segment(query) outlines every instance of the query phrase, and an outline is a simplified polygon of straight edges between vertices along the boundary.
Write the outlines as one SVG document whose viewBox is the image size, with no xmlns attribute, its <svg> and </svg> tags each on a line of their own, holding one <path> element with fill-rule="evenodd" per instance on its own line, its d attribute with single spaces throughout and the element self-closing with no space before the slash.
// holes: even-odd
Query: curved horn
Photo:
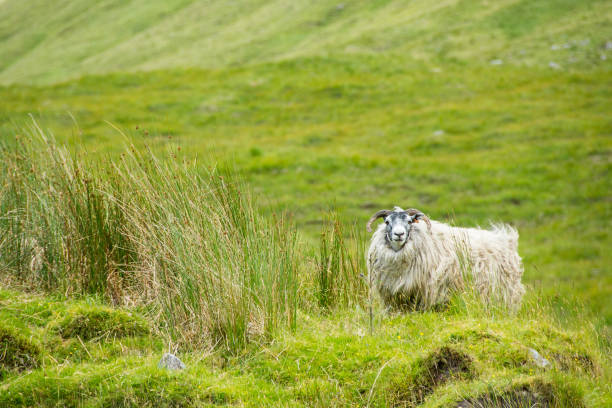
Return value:
<svg viewBox="0 0 612 408">
<path fill-rule="evenodd" d="M 381 210 L 377 212 L 368 220 L 366 227 L 368 232 L 372 232 L 371 225 L 375 220 L 382 217 L 385 217 L 394 211 L 391 210 Z"/>
<path fill-rule="evenodd" d="M 431 223 L 429 218 L 423 213 L 420 210 L 412 208 L 405 211 L 415 220 L 420 220 L 420 219 L 424 220 L 428 227 L 429 232 L 431 232 Z"/>
</svg>

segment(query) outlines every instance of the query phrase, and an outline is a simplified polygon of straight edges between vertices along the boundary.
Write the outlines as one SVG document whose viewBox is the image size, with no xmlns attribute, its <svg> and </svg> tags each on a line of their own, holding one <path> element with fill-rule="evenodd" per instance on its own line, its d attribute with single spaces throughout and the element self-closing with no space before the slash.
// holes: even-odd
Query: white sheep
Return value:
<svg viewBox="0 0 612 408">
<path fill-rule="evenodd" d="M 493 225 L 490 230 L 475 228 L 461 228 L 430 220 L 420 211 L 415 209 L 403 210 L 397 206 L 392 210 L 380 210 L 367 223 L 367 229 L 371 232 L 371 225 L 377 218 L 384 218 L 385 223 L 381 224 L 373 234 L 367 255 L 368 271 L 371 280 L 375 285 L 386 307 L 400 309 L 428 309 L 445 303 L 453 291 L 464 290 L 468 285 L 473 286 L 485 301 L 501 301 L 512 309 L 517 308 L 525 291 L 521 281 L 523 267 L 518 251 L 518 232 L 508 225 Z"/>
</svg>

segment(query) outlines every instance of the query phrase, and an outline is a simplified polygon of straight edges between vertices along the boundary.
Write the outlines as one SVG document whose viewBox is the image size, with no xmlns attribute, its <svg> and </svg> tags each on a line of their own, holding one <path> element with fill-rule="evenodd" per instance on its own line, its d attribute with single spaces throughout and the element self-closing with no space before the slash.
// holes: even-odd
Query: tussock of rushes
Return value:
<svg viewBox="0 0 612 408">
<path fill-rule="evenodd" d="M 86 158 L 73 158 L 34 125 L 26 135 L 1 146 L 0 247 L 0 272 L 7 277 L 49 290 L 57 290 L 68 294 L 99 293 L 119 304 L 147 304 L 155 315 L 160 326 L 174 341 L 195 347 L 212 345 L 236 352 L 250 341 L 268 336 L 280 325 L 295 325 L 297 278 L 295 255 L 296 231 L 281 218 L 270 220 L 256 213 L 249 194 L 231 173 L 221 175 L 214 168 L 203 173 L 192 163 L 158 159 L 150 152 L 143 153 L 132 149 L 117 162 L 86 164 Z"/>
<path fill-rule="evenodd" d="M 326 309 L 364 304 L 367 297 L 367 286 L 363 271 L 365 247 L 365 240 L 355 227 L 350 228 L 348 239 L 345 239 L 343 227 L 336 213 L 331 213 L 328 218 L 327 226 L 322 230 L 317 263 L 317 284 L 316 297 L 320 307 Z"/>
<path fill-rule="evenodd" d="M 123 215 L 115 204 L 107 200 L 103 194 L 104 185 L 110 182 L 91 177 L 91 171 L 85 168 L 81 162 L 73 160 L 65 151 L 48 142 L 41 130 L 34 126 L 29 132 L 39 135 L 45 143 L 34 143 L 32 136 L 20 137 L 1 145 L 0 178 L 0 268 L 24 284 L 34 284 L 46 289 L 58 289 L 67 293 L 105 293 L 107 276 L 121 266 L 130 263 L 133 258 L 126 240 L 120 230 L 125 223 Z"/>
</svg>

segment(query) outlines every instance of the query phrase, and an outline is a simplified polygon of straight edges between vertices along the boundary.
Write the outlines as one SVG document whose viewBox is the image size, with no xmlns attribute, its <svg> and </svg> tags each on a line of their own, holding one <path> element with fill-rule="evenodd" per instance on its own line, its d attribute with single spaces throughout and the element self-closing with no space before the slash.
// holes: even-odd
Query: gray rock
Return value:
<svg viewBox="0 0 612 408">
<path fill-rule="evenodd" d="M 539 352 L 532 348 L 528 348 L 529 354 L 532 360 L 538 367 L 543 368 L 549 368 L 551 365 L 551 363 L 539 353 Z"/>
<path fill-rule="evenodd" d="M 171 370 L 181 370 L 186 368 L 185 364 L 177 357 L 170 353 L 165 353 L 161 359 L 158 364 L 158 368 L 165 368 Z"/>
<path fill-rule="evenodd" d="M 493 59 L 495 60 L 491 60 L 490 63 L 492 65 L 501 65 L 503 64 L 503 60 L 499 59 Z"/>
<path fill-rule="evenodd" d="M 558 63 L 554 62 L 550 61 L 552 62 L 548 62 L 550 63 L 548 64 L 550 68 L 555 69 L 561 69 L 561 67 Z"/>
<path fill-rule="evenodd" d="M 608 41 L 605 43 L 605 47 L 603 47 L 607 50 L 608 50 L 612 49 L 612 41 Z"/>
</svg>

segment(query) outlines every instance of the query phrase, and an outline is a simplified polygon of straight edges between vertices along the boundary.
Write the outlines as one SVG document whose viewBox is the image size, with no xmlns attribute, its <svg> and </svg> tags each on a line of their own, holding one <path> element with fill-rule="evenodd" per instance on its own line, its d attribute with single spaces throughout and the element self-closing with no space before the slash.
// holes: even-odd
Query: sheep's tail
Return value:
<svg viewBox="0 0 612 408">
<path fill-rule="evenodd" d="M 507 224 L 503 224 L 492 224 L 491 227 L 492 232 L 493 232 L 509 243 L 510 248 L 516 251 L 518 250 L 518 242 L 519 236 L 518 231 L 514 228 Z"/>
</svg>

